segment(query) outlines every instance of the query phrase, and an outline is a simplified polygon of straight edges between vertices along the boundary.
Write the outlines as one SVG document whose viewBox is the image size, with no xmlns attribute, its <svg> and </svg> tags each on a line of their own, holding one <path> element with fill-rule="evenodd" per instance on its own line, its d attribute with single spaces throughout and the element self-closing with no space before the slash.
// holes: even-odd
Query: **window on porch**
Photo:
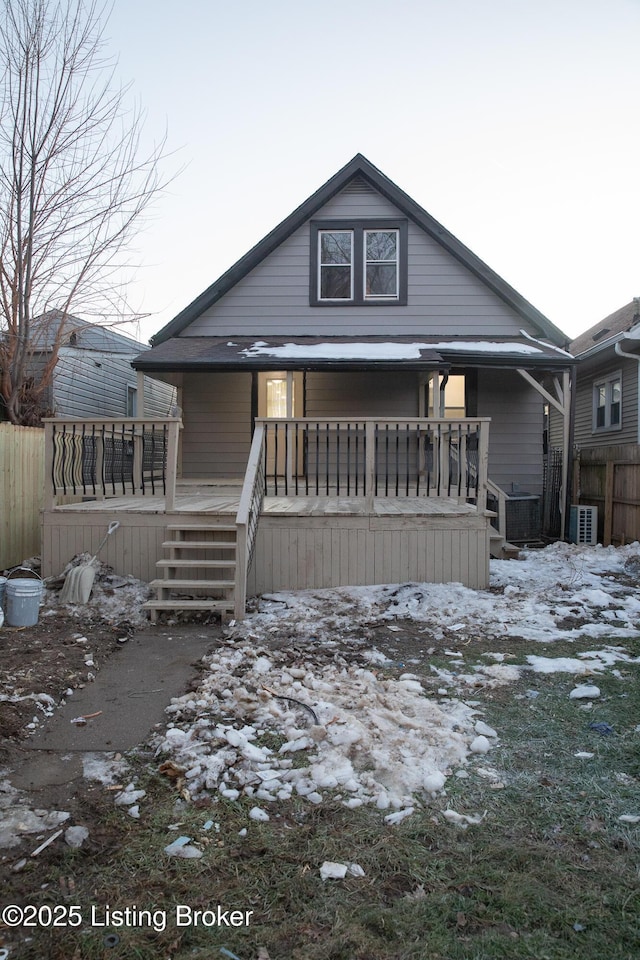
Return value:
<svg viewBox="0 0 640 960">
<path fill-rule="evenodd" d="M 444 409 L 443 416 L 447 419 L 457 419 L 466 417 L 466 378 L 464 374 L 449 375 L 444 387 Z M 427 416 L 437 418 L 441 416 L 440 407 L 442 391 L 442 378 L 432 374 L 428 382 Z"/>
</svg>

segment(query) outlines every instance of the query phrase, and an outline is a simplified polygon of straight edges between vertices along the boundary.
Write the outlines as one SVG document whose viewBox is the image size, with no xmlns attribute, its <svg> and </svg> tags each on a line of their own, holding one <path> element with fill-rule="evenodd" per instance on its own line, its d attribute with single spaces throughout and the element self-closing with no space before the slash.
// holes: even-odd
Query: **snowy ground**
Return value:
<svg viewBox="0 0 640 960">
<path fill-rule="evenodd" d="M 243 794 L 255 799 L 254 817 L 266 819 L 276 803 L 296 795 L 321 804 L 329 792 L 350 807 L 372 802 L 396 820 L 444 790 L 449 776 L 466 777 L 470 759 L 491 752 L 500 735 L 482 720 L 479 701 L 471 698 L 483 687 L 512 683 L 524 674 L 563 671 L 576 676 L 574 695 L 578 701 L 599 696 L 592 676 L 606 670 L 621 678 L 620 665 L 640 662 L 624 645 L 640 635 L 640 544 L 620 548 L 586 548 L 562 544 L 524 553 L 522 561 L 493 561 L 490 590 L 474 591 L 457 584 L 411 584 L 284 593 L 262 597 L 257 612 L 230 628 L 228 643 L 208 658 L 209 672 L 196 692 L 173 701 L 168 710 L 169 727 L 156 741 L 158 754 L 182 771 L 190 794 L 217 793 L 232 800 Z M 404 672 L 387 655 L 364 641 L 373 624 L 398 631 L 397 622 L 412 621 L 425 638 L 426 656 L 436 651 L 448 658 L 446 666 L 433 664 L 419 676 L 405 657 Z M 554 656 L 553 641 L 578 641 L 593 640 L 593 647 L 572 657 Z M 520 664 L 507 663 L 514 640 L 530 642 L 530 652 Z M 474 651 L 474 639 L 496 641 L 494 650 Z M 479 772 L 498 782 L 498 775 L 489 765 Z"/>
<path fill-rule="evenodd" d="M 448 778 L 481 775 L 499 789 L 502 775 L 492 763 L 491 752 L 500 742 L 500 730 L 493 730 L 482 717 L 482 691 L 559 671 L 566 673 L 578 709 L 598 697 L 597 677 L 605 672 L 624 683 L 630 665 L 640 662 L 628 649 L 640 635 L 640 543 L 620 548 L 588 548 L 562 544 L 523 553 L 521 561 L 492 561 L 490 589 L 478 592 L 456 584 L 408 584 L 282 593 L 261 597 L 253 614 L 228 628 L 226 639 L 206 660 L 208 668 L 197 691 L 174 700 L 167 710 L 167 728 L 153 740 L 159 763 L 169 764 L 170 774 L 183 779 L 186 794 L 252 798 L 254 819 L 267 819 L 280 802 L 296 795 L 315 805 L 337 796 L 348 807 L 374 803 L 392 823 L 446 792 Z M 141 607 L 148 595 L 147 585 L 101 571 L 87 606 L 67 609 L 67 616 L 115 625 L 126 622 L 134 629 L 147 624 Z M 86 779 L 126 782 L 126 770 L 110 766 L 110 758 L 87 757 Z M 9 687 L 0 699 L 30 698 L 44 705 L 49 716 L 56 706 L 50 695 Z M 137 817 L 145 802 L 134 784 L 115 799 L 120 807 Z M 26 824 L 24 797 L 17 808 L 22 829 L 4 822 L 11 836 L 40 829 L 43 812 Z M 57 592 L 47 590 L 39 624 L 53 623 L 60 605 Z M 0 783 L 0 804 L 5 822 L 15 803 L 15 792 L 5 780 Z M 576 643 L 575 655 L 567 656 L 567 644 Z M 67 644 L 71 651 L 87 638 Z M 553 652 L 559 640 L 564 650 Z"/>
</svg>

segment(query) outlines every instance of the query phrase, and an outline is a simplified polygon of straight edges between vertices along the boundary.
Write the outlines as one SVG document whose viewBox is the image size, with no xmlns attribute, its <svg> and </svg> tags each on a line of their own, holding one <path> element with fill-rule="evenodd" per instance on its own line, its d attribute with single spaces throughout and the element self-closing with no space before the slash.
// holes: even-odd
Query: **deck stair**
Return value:
<svg viewBox="0 0 640 960">
<path fill-rule="evenodd" d="M 236 524 L 211 524 L 186 522 L 167 526 L 167 538 L 162 545 L 166 555 L 156 563 L 158 577 L 149 584 L 156 592 L 156 596 L 143 605 L 149 612 L 154 621 L 158 612 L 196 611 L 219 612 L 223 618 L 234 611 L 236 583 Z"/>
<path fill-rule="evenodd" d="M 519 555 L 519 548 L 515 545 L 511 543 L 494 527 L 490 525 L 490 556 L 495 559 L 518 559 Z"/>
</svg>

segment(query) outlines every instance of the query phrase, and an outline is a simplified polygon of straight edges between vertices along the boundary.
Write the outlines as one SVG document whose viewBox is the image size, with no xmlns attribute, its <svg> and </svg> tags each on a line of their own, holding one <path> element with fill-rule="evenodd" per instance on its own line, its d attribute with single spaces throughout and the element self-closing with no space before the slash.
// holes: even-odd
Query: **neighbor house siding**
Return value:
<svg viewBox="0 0 640 960">
<path fill-rule="evenodd" d="M 53 399 L 56 416 L 72 416 L 78 418 L 105 417 L 122 417 L 126 415 L 127 385 L 136 386 L 136 376 L 127 359 L 121 356 L 64 347 L 60 351 L 53 382 Z"/>
<path fill-rule="evenodd" d="M 489 436 L 489 478 L 508 493 L 523 493 L 540 494 L 542 490 L 543 421 L 543 402 L 541 396 L 521 378 L 516 371 L 503 371 L 479 370 L 478 375 L 478 404 L 477 415 L 481 417 L 491 417 Z"/>
<path fill-rule="evenodd" d="M 418 387 L 417 374 L 409 373 L 353 373 L 349 374 L 331 373 L 308 373 L 306 381 L 306 416 L 311 417 L 377 417 L 381 418 L 396 417 L 414 417 L 418 415 Z"/>
<path fill-rule="evenodd" d="M 585 365 L 579 366 L 576 393 L 574 433 L 575 446 L 600 447 L 638 442 L 638 362 L 612 354 L 611 358 L 590 369 Z M 610 429 L 593 432 L 593 394 L 594 384 L 620 371 L 622 379 L 622 404 L 621 429 Z"/>
<path fill-rule="evenodd" d="M 219 374 L 195 374 L 185 378 L 182 399 L 184 428 L 182 438 L 182 476 L 186 479 L 210 477 L 240 478 L 244 476 L 251 442 L 251 375 L 247 373 L 223 373 Z"/>
<path fill-rule="evenodd" d="M 132 355 L 104 353 L 68 347 L 61 347 L 52 382 L 51 401 L 56 416 L 72 416 L 76 418 L 109 417 L 125 417 L 127 413 L 127 387 L 137 388 L 137 376 L 131 365 Z M 175 399 L 175 390 L 168 385 L 145 378 L 145 416 L 167 416 Z"/>
<path fill-rule="evenodd" d="M 170 414 L 176 403 L 176 392 L 175 388 L 169 385 L 153 379 L 150 377 L 145 377 L 144 386 L 144 413 L 138 411 L 138 415 L 148 417 L 165 417 Z M 132 385 L 136 386 L 135 381 Z"/>
<path fill-rule="evenodd" d="M 406 306 L 381 305 L 313 307 L 309 304 L 310 226 L 308 222 L 296 231 L 215 304 L 189 325 L 181 336 L 194 336 L 341 335 L 407 335 L 419 337 L 431 334 L 476 337 L 481 329 L 483 337 L 516 335 L 527 324 L 480 280 L 434 240 L 410 221 L 408 231 L 408 302 Z M 346 187 L 322 209 L 314 219 L 385 217 L 403 218 L 396 207 L 366 184 Z"/>
</svg>

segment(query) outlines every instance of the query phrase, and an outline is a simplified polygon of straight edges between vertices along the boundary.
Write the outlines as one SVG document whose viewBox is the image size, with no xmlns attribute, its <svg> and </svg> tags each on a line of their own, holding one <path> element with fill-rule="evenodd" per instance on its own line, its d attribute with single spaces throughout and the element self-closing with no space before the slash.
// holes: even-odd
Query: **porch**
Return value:
<svg viewBox="0 0 640 960">
<path fill-rule="evenodd" d="M 158 610 L 207 609 L 242 617 L 248 595 L 276 590 L 423 580 L 435 582 L 460 581 L 475 588 L 487 585 L 491 530 L 487 502 L 488 419 L 307 419 L 257 420 L 245 475 L 236 481 L 211 477 L 185 481 L 180 477 L 180 419 L 146 420 L 132 419 L 87 421 L 47 420 L 46 504 L 43 514 L 43 575 L 57 574 L 75 553 L 95 551 L 109 521 L 117 518 L 121 527 L 100 556 L 120 574 L 131 574 L 152 584 L 158 596 L 148 604 L 152 617 Z"/>
</svg>

